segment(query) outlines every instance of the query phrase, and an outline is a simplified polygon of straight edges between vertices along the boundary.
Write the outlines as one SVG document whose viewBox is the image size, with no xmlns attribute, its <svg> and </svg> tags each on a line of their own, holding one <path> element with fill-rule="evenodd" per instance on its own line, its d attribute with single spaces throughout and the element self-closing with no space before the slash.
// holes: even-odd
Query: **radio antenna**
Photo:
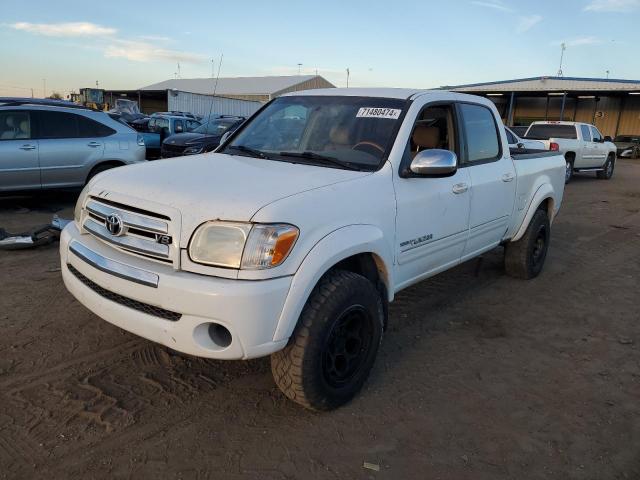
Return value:
<svg viewBox="0 0 640 480">
<path fill-rule="evenodd" d="M 209 127 L 213 106 L 215 101 L 215 97 L 220 76 L 222 62 L 224 54 L 221 54 L 218 69 L 217 75 L 215 80 L 213 92 L 210 106 L 209 113 L 206 119 L 207 125 L 205 129 L 205 134 L 209 134 Z"/>
</svg>

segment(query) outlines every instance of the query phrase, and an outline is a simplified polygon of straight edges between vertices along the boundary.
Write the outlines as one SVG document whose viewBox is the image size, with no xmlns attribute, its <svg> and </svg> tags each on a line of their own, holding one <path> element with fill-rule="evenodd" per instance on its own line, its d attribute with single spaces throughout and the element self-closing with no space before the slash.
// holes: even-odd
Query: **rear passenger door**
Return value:
<svg viewBox="0 0 640 480">
<path fill-rule="evenodd" d="M 42 184 L 43 188 L 57 188 L 83 185 L 92 167 L 98 163 L 103 158 L 104 142 L 102 138 L 93 136 L 95 132 L 90 123 L 94 121 L 73 113 L 41 110 L 37 112 L 37 131 L 40 148 L 40 160 Z"/>
<path fill-rule="evenodd" d="M 593 160 L 593 167 L 599 167 L 603 165 L 607 157 L 607 148 L 603 142 L 603 138 L 601 134 L 598 129 L 594 126 L 590 126 L 593 142 L 594 155 Z"/>
<path fill-rule="evenodd" d="M 40 171 L 38 155 L 38 142 L 32 139 L 32 128 L 31 113 L 27 110 L 2 110 L 0 114 L 0 191 L 41 188 Z"/>
<path fill-rule="evenodd" d="M 500 134 L 500 127 L 492 110 L 484 105 L 469 103 L 458 103 L 458 109 L 462 127 L 464 151 L 462 157 L 462 168 L 469 172 L 471 200 L 469 222 L 469 233 L 462 259 L 463 261 L 498 245 L 507 231 L 514 204 L 516 185 L 515 167 L 509 151 L 503 151 L 502 138 Z"/>
</svg>

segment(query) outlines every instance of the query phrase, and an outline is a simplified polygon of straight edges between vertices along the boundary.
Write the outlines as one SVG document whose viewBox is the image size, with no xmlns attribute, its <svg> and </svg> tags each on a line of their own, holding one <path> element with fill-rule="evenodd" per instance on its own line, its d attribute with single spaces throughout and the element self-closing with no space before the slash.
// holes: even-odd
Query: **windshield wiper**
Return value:
<svg viewBox="0 0 640 480">
<path fill-rule="evenodd" d="M 250 154 L 250 155 L 258 158 L 269 159 L 269 157 L 263 152 L 257 149 L 252 148 L 244 145 L 231 145 L 224 150 L 235 150 Z"/>
<path fill-rule="evenodd" d="M 344 162 L 337 159 L 333 157 L 326 156 L 309 151 L 305 151 L 303 152 L 279 152 L 280 156 L 300 158 L 308 159 L 312 160 L 316 160 L 340 167 L 349 170 L 356 171 L 360 171 L 361 169 L 353 165 L 348 162 Z"/>
</svg>

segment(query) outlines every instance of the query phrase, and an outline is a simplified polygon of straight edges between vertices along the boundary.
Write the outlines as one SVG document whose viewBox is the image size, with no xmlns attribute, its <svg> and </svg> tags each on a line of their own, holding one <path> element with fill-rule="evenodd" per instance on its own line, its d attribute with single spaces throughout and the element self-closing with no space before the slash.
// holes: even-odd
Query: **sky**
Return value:
<svg viewBox="0 0 640 480">
<path fill-rule="evenodd" d="M 605 78 L 609 70 L 609 78 L 640 79 L 638 55 L 638 29 L 640 25 L 640 0 L 326 0 L 322 1 L 256 0 L 213 1 L 200 0 L 137 2 L 118 0 L 94 2 L 63 0 L 31 0 L 19 2 L 0 0 L 0 96 L 40 96 L 57 92 L 65 95 L 80 88 L 98 86 L 108 89 L 135 89 L 167 79 L 211 77 L 219 68 L 221 77 L 310 74 L 318 73 L 337 86 L 345 86 L 349 68 L 349 86 L 426 88 L 557 74 L 562 42 L 565 46 L 563 68 L 564 76 Z"/>
</svg>

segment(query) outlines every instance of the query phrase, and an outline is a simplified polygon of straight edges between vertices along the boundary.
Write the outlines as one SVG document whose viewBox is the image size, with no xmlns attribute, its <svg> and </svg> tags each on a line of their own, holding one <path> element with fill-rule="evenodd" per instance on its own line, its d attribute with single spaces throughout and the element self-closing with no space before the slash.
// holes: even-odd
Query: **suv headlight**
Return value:
<svg viewBox="0 0 640 480">
<path fill-rule="evenodd" d="M 211 221 L 205 223 L 198 227 L 194 233 L 189 245 L 189 256 L 193 262 L 214 266 L 239 269 L 267 269 L 280 265 L 287 257 L 291 251 L 299 235 L 299 231 L 297 227 L 287 224 L 255 224 L 240 222 Z"/>
<path fill-rule="evenodd" d="M 204 148 L 203 146 L 190 146 L 185 149 L 183 153 L 187 155 L 199 154 L 203 152 Z"/>
</svg>

